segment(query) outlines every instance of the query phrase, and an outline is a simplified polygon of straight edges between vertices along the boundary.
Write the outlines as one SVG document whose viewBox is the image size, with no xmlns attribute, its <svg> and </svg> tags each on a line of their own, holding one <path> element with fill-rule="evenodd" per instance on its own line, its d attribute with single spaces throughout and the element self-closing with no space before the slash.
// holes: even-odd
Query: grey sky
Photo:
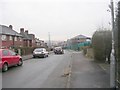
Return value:
<svg viewBox="0 0 120 90">
<path fill-rule="evenodd" d="M 15 30 L 19 32 L 19 30 L 22 26 L 23 27 L 31 33 L 34 33 L 36 36 L 37 37 L 44 40 L 48 40 L 48 32 L 52 33 L 51 34 L 51 39 L 54 40 L 65 40 L 79 34 L 87 35 L 88 36 L 92 36 L 93 32 L 98 28 L 102 26 L 107 27 L 105 28 L 110 28 L 109 24 L 108 24 L 110 21 L 110 13 L 108 12 L 107 11 L 110 0 L 2 0 L 2 1 L 0 5 L 0 11 L 2 12 L 2 16 L 0 13 L 0 17 L 2 17 L 2 21 L 1 23 L 4 25 L 8 25 L 12 24 L 14 29 Z M 114 0 L 117 1 L 119 0 Z"/>
</svg>

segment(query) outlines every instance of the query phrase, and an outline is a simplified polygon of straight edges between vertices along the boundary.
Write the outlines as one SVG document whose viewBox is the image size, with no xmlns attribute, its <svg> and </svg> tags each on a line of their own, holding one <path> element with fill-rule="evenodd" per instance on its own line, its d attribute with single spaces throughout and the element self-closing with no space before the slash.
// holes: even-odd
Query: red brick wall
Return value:
<svg viewBox="0 0 120 90">
<path fill-rule="evenodd" d="M 35 40 L 32 40 L 32 47 L 36 47 L 37 46 Z"/>
<path fill-rule="evenodd" d="M 9 40 L 9 36 L 6 36 L 6 40 L 2 41 L 2 47 L 9 47 L 13 45 L 13 41 L 11 40 Z"/>
<path fill-rule="evenodd" d="M 28 40 L 24 40 L 23 42 L 23 46 L 26 47 L 28 47 Z"/>
<path fill-rule="evenodd" d="M 33 41 L 27 40 L 22 40 L 24 39 L 20 40 L 18 36 L 17 38 L 17 40 L 16 42 L 14 38 L 14 43 L 13 40 L 10 40 L 8 35 L 7 37 L 6 35 L 6 40 L 4 41 L 2 41 L 2 47 L 7 47 L 8 48 L 12 46 L 13 46 L 13 43 L 15 47 L 36 47 L 36 44 L 34 39 Z"/>
<path fill-rule="evenodd" d="M 5 41 L 2 41 L 2 47 L 7 47 L 8 48 L 12 46 L 13 46 L 13 40 L 11 40 L 10 41 L 9 36 L 7 36 Z M 17 37 L 17 41 L 14 41 L 14 46 L 19 47 L 21 46 L 22 48 L 23 44 L 23 40 L 19 41 L 21 40 Z"/>
<path fill-rule="evenodd" d="M 14 45 L 20 47 L 18 46 L 23 47 L 23 38 L 20 42 L 20 38 L 18 37 L 17 36 L 17 41 L 14 41 Z"/>
<path fill-rule="evenodd" d="M 9 47 L 13 45 L 13 42 L 11 41 L 2 41 L 2 47 Z"/>
<path fill-rule="evenodd" d="M 87 40 L 85 38 L 81 39 L 77 40 L 79 39 L 72 39 L 72 43 L 76 43 L 85 42 Z"/>
</svg>

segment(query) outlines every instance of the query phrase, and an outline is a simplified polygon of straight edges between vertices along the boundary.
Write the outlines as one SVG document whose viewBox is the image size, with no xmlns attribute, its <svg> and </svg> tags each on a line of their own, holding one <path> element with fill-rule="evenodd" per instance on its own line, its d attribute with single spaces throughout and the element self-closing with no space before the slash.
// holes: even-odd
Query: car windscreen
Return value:
<svg viewBox="0 0 120 90">
<path fill-rule="evenodd" d="M 42 49 L 36 49 L 33 51 L 38 52 L 42 52 L 44 50 Z"/>
<path fill-rule="evenodd" d="M 61 50 L 63 48 L 59 47 L 56 47 L 55 50 Z"/>
</svg>

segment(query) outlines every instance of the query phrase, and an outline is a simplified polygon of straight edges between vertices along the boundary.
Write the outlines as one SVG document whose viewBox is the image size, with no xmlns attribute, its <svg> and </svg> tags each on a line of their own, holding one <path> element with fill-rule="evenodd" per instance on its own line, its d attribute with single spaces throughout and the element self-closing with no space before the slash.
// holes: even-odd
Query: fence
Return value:
<svg viewBox="0 0 120 90">
<path fill-rule="evenodd" d="M 69 49 L 75 50 L 78 51 L 82 50 L 82 47 L 86 46 L 90 46 L 91 44 L 91 42 L 90 41 L 86 41 L 86 42 L 79 43 L 75 43 L 71 44 L 68 46 L 66 47 Z"/>
</svg>

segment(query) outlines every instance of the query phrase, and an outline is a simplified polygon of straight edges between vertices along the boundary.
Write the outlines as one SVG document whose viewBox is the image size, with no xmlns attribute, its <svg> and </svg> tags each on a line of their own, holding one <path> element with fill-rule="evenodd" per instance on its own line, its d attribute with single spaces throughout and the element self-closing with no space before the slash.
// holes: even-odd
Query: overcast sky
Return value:
<svg viewBox="0 0 120 90">
<path fill-rule="evenodd" d="M 92 36 L 95 30 L 98 28 L 104 26 L 102 27 L 110 28 L 109 22 L 111 21 L 110 18 L 111 18 L 110 13 L 111 12 L 107 12 L 108 6 L 110 4 L 110 0 L 2 0 L 0 4 L 0 12 L 2 12 L 2 14 L 0 14 L 0 22 L 2 25 L 6 25 L 9 26 L 10 24 L 13 25 L 14 31 L 15 29 L 18 33 L 20 28 L 25 28 L 25 30 L 29 30 L 29 33 L 32 33 L 36 35 L 36 37 L 37 37 L 44 40 L 48 40 L 48 32 L 50 32 L 51 36 L 51 40 L 67 40 L 67 39 L 75 36 L 81 34 L 88 36 Z M 115 3 L 119 0 L 114 0 L 115 2 Z"/>
</svg>

